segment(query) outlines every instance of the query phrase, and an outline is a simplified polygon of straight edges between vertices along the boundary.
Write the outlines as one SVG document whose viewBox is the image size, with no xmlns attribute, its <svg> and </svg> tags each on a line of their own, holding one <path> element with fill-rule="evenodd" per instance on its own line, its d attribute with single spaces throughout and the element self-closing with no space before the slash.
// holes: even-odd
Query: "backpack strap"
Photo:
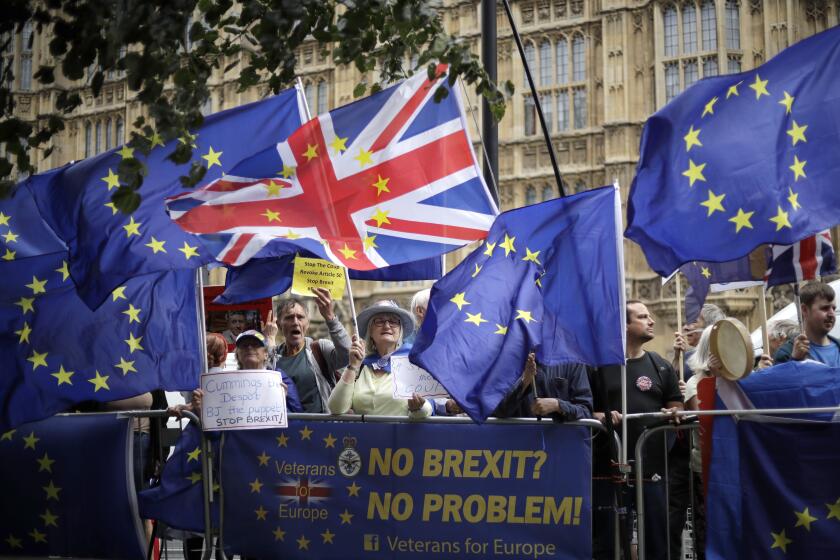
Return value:
<svg viewBox="0 0 840 560">
<path fill-rule="evenodd" d="M 336 380 L 334 376 L 330 375 L 329 369 L 327 365 L 326 360 L 319 345 L 318 340 L 312 340 L 310 344 L 310 349 L 312 352 L 314 358 L 320 369 L 323 376 L 327 381 L 331 387 L 334 387 Z"/>
</svg>

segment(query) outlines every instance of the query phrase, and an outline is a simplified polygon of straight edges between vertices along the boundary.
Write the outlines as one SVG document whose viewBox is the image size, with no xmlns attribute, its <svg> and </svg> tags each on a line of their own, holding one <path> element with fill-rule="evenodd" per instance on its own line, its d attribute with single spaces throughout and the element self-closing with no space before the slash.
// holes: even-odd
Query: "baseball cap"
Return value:
<svg viewBox="0 0 840 560">
<path fill-rule="evenodd" d="M 265 337 L 263 334 L 256 330 L 251 329 L 243 332 L 236 337 L 236 342 L 237 347 L 242 339 L 250 338 L 257 339 L 263 347 L 267 347 Z"/>
</svg>

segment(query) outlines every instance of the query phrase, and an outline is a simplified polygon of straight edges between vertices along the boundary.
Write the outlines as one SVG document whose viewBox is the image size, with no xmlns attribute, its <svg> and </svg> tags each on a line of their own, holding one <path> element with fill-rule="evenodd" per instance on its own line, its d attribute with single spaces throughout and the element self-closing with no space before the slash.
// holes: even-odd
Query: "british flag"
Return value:
<svg viewBox="0 0 840 560">
<path fill-rule="evenodd" d="M 792 245 L 770 245 L 767 271 L 765 275 L 765 282 L 767 286 L 799 282 L 805 280 L 811 280 L 836 272 L 836 261 L 829 230 L 824 230 L 816 235 L 802 240 Z"/>
<path fill-rule="evenodd" d="M 443 101 L 434 101 L 436 89 L 449 86 L 445 67 L 439 67 L 435 80 L 422 73 L 371 96 L 314 118 L 272 149 L 245 160 L 221 178 L 203 188 L 171 198 L 166 204 L 171 218 L 185 230 L 199 235 L 220 261 L 239 266 L 253 257 L 280 256 L 303 248 L 351 269 L 368 270 L 438 255 L 485 237 L 498 211 L 479 170 L 469 138 L 461 99 L 453 87 Z"/>
</svg>

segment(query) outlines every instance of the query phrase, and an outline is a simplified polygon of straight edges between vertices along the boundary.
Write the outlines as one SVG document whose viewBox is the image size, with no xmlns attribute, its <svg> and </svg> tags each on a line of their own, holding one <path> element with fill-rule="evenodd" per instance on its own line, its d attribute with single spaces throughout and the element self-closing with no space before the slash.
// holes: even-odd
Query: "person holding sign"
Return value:
<svg viewBox="0 0 840 560">
<path fill-rule="evenodd" d="M 357 320 L 362 340 L 355 336 L 350 350 L 349 364 L 329 398 L 329 411 L 334 414 L 343 414 L 352 410 L 358 414 L 368 414 L 400 416 L 406 415 L 415 419 L 424 418 L 432 415 L 432 406 L 427 400 L 415 394 L 409 400 L 393 398 L 393 382 L 390 377 L 391 367 L 391 357 L 395 352 L 404 351 L 403 340 L 415 330 L 412 316 L 392 301 L 384 300 L 375 303 L 358 315 Z"/>
</svg>

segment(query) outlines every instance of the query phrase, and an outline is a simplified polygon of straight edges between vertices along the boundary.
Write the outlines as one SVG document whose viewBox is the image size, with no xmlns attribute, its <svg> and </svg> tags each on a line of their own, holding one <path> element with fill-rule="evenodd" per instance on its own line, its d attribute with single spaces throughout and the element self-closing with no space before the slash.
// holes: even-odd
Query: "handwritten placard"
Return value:
<svg viewBox="0 0 840 560">
<path fill-rule="evenodd" d="M 425 370 L 411 363 L 407 355 L 391 357 L 391 371 L 394 384 L 394 390 L 393 397 L 399 399 L 409 399 L 414 394 L 424 397 L 444 397 L 448 395 L 444 387 Z"/>
<path fill-rule="evenodd" d="M 239 429 L 284 428 L 288 425 L 285 394 L 280 372 L 264 370 L 239 370 L 234 372 L 202 373 L 200 380 L 200 386 L 203 391 L 202 408 L 202 422 L 205 431 L 212 431 Z"/>
<path fill-rule="evenodd" d="M 314 295 L 311 290 L 317 287 L 329 289 L 333 300 L 339 300 L 343 297 L 346 284 L 344 268 L 327 261 L 320 259 L 297 256 L 295 259 L 291 292 L 296 295 L 310 297 Z"/>
</svg>

